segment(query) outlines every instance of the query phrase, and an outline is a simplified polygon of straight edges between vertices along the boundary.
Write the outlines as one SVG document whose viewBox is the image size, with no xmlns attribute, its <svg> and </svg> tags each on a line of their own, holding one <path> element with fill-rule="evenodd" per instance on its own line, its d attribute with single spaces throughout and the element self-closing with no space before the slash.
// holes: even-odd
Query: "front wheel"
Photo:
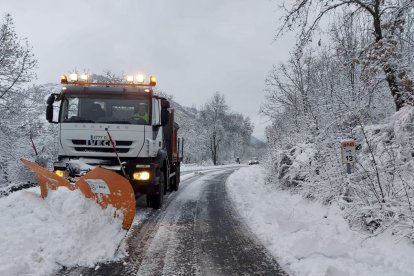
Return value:
<svg viewBox="0 0 414 276">
<path fill-rule="evenodd" d="M 153 208 L 154 209 L 159 209 L 162 207 L 164 196 L 164 189 L 165 185 L 164 180 L 164 173 L 162 172 L 160 172 L 159 179 L 159 194 L 147 195 L 147 200 L 149 207 Z"/>
</svg>

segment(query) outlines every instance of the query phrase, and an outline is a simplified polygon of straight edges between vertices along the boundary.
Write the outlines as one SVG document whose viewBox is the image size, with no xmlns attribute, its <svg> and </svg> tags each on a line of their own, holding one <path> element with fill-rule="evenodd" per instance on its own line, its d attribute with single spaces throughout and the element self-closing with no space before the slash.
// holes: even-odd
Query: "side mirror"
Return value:
<svg viewBox="0 0 414 276">
<path fill-rule="evenodd" d="M 50 123 L 57 123 L 53 121 L 53 114 L 54 116 L 53 108 L 53 104 L 55 101 L 55 94 L 54 96 L 53 94 L 49 96 L 47 100 L 46 115 L 46 120 Z"/>
<path fill-rule="evenodd" d="M 53 94 L 51 94 L 48 98 L 46 103 L 48 104 L 46 105 L 52 105 L 54 103 L 55 99 L 55 95 Z"/>
<path fill-rule="evenodd" d="M 54 122 L 53 121 L 53 105 L 47 105 L 46 110 L 46 120 L 50 123 Z"/>
<path fill-rule="evenodd" d="M 168 110 L 163 108 L 161 111 L 161 125 L 164 126 L 168 124 L 169 122 L 169 112 Z"/>
<path fill-rule="evenodd" d="M 162 99 L 161 102 L 161 107 L 162 109 L 166 109 L 170 108 L 170 102 L 168 100 Z"/>
</svg>

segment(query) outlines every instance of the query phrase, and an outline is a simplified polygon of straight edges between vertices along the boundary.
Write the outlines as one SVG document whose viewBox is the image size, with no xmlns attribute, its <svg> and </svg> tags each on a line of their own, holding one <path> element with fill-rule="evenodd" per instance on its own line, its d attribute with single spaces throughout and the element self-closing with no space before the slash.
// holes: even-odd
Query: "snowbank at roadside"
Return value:
<svg viewBox="0 0 414 276">
<path fill-rule="evenodd" d="M 78 265 L 91 266 L 95 263 L 109 260 L 119 257 L 124 253 L 118 253 L 119 256 L 114 256 L 118 246 L 125 234 L 121 226 L 122 218 L 113 218 L 114 210 L 111 206 L 103 211 L 94 201 L 86 199 L 79 191 L 69 191 L 65 188 L 60 188 L 55 191 L 50 191 L 47 199 L 41 199 L 39 193 L 39 187 L 16 192 L 0 199 L 0 275 L 51 275 L 62 266 L 73 266 Z"/>
<path fill-rule="evenodd" d="M 329 276 L 362 275 L 366 276 L 373 275 L 414 275 L 414 247 L 405 240 L 398 240 L 389 233 L 383 233 L 374 237 L 370 237 L 351 230 L 340 209 L 335 205 L 326 206 L 304 199 L 299 195 L 294 195 L 265 184 L 265 170 L 259 166 L 252 167 L 242 168 L 230 176 L 227 182 L 227 190 L 237 209 L 251 229 L 286 270 L 296 275 L 324 275 Z"/>
<path fill-rule="evenodd" d="M 193 164 L 183 164 L 180 169 L 183 172 L 193 171 L 208 170 L 220 169 L 227 168 L 241 167 L 246 165 L 240 164 L 233 164 L 223 165 L 219 165 L 213 166 L 215 165 L 208 166 Z"/>
</svg>

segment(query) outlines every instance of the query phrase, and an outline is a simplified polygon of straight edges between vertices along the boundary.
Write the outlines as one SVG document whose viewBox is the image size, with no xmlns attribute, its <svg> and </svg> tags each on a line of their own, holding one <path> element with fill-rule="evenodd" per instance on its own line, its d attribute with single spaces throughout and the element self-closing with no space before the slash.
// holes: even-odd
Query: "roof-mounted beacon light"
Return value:
<svg viewBox="0 0 414 276">
<path fill-rule="evenodd" d="M 81 81 L 85 81 L 85 83 L 88 79 L 88 75 L 84 74 L 81 74 L 80 79 Z"/>
<path fill-rule="evenodd" d="M 71 75 L 70 73 L 70 77 L 71 81 L 76 82 L 78 79 L 78 75 L 76 73 L 72 73 Z"/>
<path fill-rule="evenodd" d="M 138 87 L 138 86 L 142 87 L 155 86 L 156 84 L 156 77 L 151 75 L 147 83 L 143 74 L 131 75 L 126 75 L 126 81 L 116 82 L 106 83 L 108 82 L 92 82 L 90 78 L 87 74 L 83 73 L 79 75 L 76 73 L 72 73 L 68 75 L 70 76 L 64 74 L 60 76 L 61 84 L 65 85 L 69 85 L 92 86 L 99 86 L 97 85 L 106 86 L 127 86 Z M 149 92 L 151 91 L 146 89 L 145 92 Z"/>
<path fill-rule="evenodd" d="M 66 75 L 62 74 L 64 75 L 61 75 L 60 80 L 61 80 L 61 84 L 68 84 L 68 80 Z"/>
<path fill-rule="evenodd" d="M 155 86 L 156 84 L 156 77 L 154 76 L 150 76 L 150 81 L 149 85 L 151 86 Z"/>
<path fill-rule="evenodd" d="M 139 83 L 144 83 L 145 78 L 143 74 L 139 74 L 137 75 L 136 76 L 136 82 Z"/>
</svg>

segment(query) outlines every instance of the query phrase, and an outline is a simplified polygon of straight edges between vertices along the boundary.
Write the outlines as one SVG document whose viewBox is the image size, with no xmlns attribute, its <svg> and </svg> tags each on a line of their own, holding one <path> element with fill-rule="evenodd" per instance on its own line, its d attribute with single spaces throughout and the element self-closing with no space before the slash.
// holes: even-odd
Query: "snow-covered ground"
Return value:
<svg viewBox="0 0 414 276">
<path fill-rule="evenodd" d="M 373 237 L 351 230 L 339 207 L 334 204 L 329 206 L 307 200 L 298 195 L 293 195 L 285 191 L 277 190 L 272 186 L 266 185 L 264 180 L 265 172 L 261 166 L 253 166 L 240 169 L 230 176 L 227 182 L 228 191 L 239 212 L 251 229 L 288 272 L 297 275 L 339 276 L 352 275 L 384 275 L 395 276 L 414 275 L 414 246 L 405 240 L 400 240 L 386 232 Z"/>
<path fill-rule="evenodd" d="M 333 204 L 329 206 L 307 200 L 298 195 L 293 195 L 285 191 L 278 190 L 273 186 L 264 184 L 265 170 L 259 166 L 250 166 L 241 168 L 230 176 L 227 182 L 227 188 L 233 202 L 251 230 L 263 243 L 289 273 L 296 275 L 323 275 L 327 276 L 358 275 L 414 275 L 414 246 L 405 240 L 400 240 L 386 232 L 373 237 L 351 230 L 348 223 L 343 217 L 343 213 L 337 205 Z M 113 218 L 113 209 L 102 210 L 95 202 L 85 199 L 79 191 L 71 192 L 63 188 L 50 192 L 49 197 L 43 200 L 39 195 L 39 187 L 16 192 L 0 199 L 0 209 L 3 213 L 0 217 L 0 275 L 51 275 L 63 266 L 92 266 L 98 262 L 117 259 L 123 257 L 125 253 L 123 249 L 117 251 L 117 247 L 127 232 L 121 228 L 122 218 Z M 195 181 L 176 199 L 178 201 L 197 194 L 201 191 L 202 181 Z M 144 211 L 138 213 L 133 224 L 139 224 L 149 213 Z M 183 175 L 182 180 L 191 178 L 200 170 L 209 168 L 203 167 Z"/>
<path fill-rule="evenodd" d="M 111 206 L 104 210 L 92 200 L 87 199 L 77 190 L 71 192 L 63 187 L 55 191 L 51 191 L 46 199 L 41 199 L 39 187 L 29 189 L 16 192 L 0 199 L 0 275 L 50 275 L 63 266 L 73 266 L 78 265 L 91 266 L 95 263 L 122 257 L 124 253 L 123 249 L 116 251 L 126 232 L 121 226 L 123 218 L 113 218 L 114 210 Z"/>
<path fill-rule="evenodd" d="M 221 169 L 238 167 L 245 166 L 244 164 L 235 164 L 219 165 L 213 166 L 215 165 L 210 165 L 206 166 L 197 164 L 185 164 L 180 167 L 182 172 L 187 172 L 212 170 L 217 170 Z"/>
</svg>

